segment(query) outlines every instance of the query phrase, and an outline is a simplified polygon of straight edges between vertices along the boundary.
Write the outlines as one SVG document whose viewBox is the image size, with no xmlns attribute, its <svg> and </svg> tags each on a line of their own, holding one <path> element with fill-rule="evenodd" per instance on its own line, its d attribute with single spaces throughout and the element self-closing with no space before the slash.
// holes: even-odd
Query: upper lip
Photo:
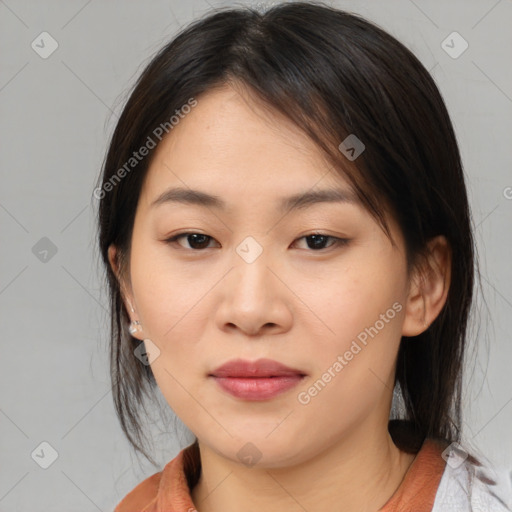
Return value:
<svg viewBox="0 0 512 512">
<path fill-rule="evenodd" d="M 227 362 L 220 366 L 208 375 L 218 377 L 273 377 L 295 375 L 299 375 L 303 376 L 306 374 L 300 370 L 289 367 L 277 361 L 269 359 L 260 359 L 253 361 L 239 359 L 235 359 Z"/>
</svg>

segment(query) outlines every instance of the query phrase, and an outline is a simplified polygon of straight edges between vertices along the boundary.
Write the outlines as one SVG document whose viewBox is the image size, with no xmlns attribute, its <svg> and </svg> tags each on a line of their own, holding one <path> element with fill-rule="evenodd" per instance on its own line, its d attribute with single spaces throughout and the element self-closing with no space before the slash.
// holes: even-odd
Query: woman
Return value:
<svg viewBox="0 0 512 512">
<path fill-rule="evenodd" d="M 277 6 L 262 14 L 250 9 L 222 10 L 190 25 L 156 55 L 139 78 L 114 131 L 96 194 L 99 199 L 99 243 L 111 293 L 112 323 L 111 366 L 115 404 L 124 431 L 134 447 L 144 453 L 139 407 L 148 391 L 158 387 L 171 408 L 196 437 L 196 441 L 124 498 L 115 511 L 321 510 L 382 511 L 508 510 L 478 462 L 461 447 L 461 383 L 467 321 L 472 301 L 474 249 L 470 215 L 459 150 L 446 107 L 431 77 L 410 51 L 378 27 L 359 17 L 320 4 L 292 3 Z"/>
</svg>

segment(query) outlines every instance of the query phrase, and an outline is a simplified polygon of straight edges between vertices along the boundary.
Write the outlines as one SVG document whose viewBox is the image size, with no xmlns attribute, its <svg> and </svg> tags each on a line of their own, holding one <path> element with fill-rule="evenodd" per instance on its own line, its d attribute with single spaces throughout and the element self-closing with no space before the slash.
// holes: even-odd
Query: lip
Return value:
<svg viewBox="0 0 512 512">
<path fill-rule="evenodd" d="M 236 377 L 240 378 L 259 377 L 278 377 L 298 375 L 306 375 L 301 370 L 289 367 L 277 361 L 269 359 L 260 359 L 253 361 L 238 359 L 234 359 L 225 363 L 210 373 L 211 376 L 218 377 Z"/>
<path fill-rule="evenodd" d="M 307 375 L 300 370 L 292 368 L 270 359 L 261 359 L 254 361 L 236 359 L 226 362 L 208 375 L 213 378 L 223 390 L 235 397 L 247 400 L 261 401 L 270 399 L 294 387 Z"/>
</svg>

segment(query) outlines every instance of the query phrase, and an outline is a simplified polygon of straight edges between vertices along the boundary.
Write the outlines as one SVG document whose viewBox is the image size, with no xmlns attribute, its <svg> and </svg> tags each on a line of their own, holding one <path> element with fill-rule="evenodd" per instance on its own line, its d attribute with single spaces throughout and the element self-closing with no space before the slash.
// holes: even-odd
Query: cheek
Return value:
<svg viewBox="0 0 512 512">
<path fill-rule="evenodd" d="M 303 288 L 300 293 L 309 297 L 308 305 L 322 321 L 323 329 L 323 336 L 317 337 L 323 349 L 318 350 L 318 344 L 308 346 L 311 360 L 315 362 L 315 377 L 327 381 L 330 375 L 324 375 L 329 369 L 336 374 L 336 384 L 332 388 L 342 385 L 339 389 L 357 391 L 373 384 L 367 380 L 387 382 L 392 374 L 401 336 L 401 329 L 405 307 L 405 277 L 398 257 L 390 251 L 356 258 L 344 268 L 332 274 L 339 277 L 324 282 L 322 286 Z M 338 355 L 343 359 L 340 363 Z"/>
<path fill-rule="evenodd" d="M 194 272 L 194 265 L 180 266 L 160 247 L 151 241 L 146 244 L 144 249 L 134 244 L 132 251 L 131 271 L 133 292 L 136 298 L 138 312 L 146 336 L 167 344 L 167 338 L 173 338 L 185 325 L 189 328 L 193 328 L 198 323 L 201 299 L 212 286 L 213 276 L 207 276 L 203 279 Z"/>
<path fill-rule="evenodd" d="M 352 265 L 332 271 L 330 275 L 336 277 L 313 283 L 303 284 L 298 293 L 309 307 L 322 321 L 330 335 L 336 339 L 351 339 L 380 319 L 382 314 L 387 316 L 384 320 L 393 319 L 396 315 L 398 307 L 393 308 L 393 304 L 397 302 L 405 309 L 404 283 L 401 270 L 391 261 L 376 261 L 372 259 L 360 260 Z M 390 325 L 397 322 L 386 322 L 386 326 Z"/>
</svg>

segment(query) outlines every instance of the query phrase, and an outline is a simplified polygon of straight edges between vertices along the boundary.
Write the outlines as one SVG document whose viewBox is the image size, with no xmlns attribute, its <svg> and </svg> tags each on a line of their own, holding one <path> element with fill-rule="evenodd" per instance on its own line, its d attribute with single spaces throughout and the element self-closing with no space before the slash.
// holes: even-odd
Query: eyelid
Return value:
<svg viewBox="0 0 512 512">
<path fill-rule="evenodd" d="M 192 231 L 186 231 L 174 235 L 165 239 L 164 238 L 164 243 L 171 245 L 172 244 L 177 243 L 180 238 L 184 238 L 189 235 L 203 235 L 211 240 L 216 240 L 211 236 L 204 233 Z M 181 249 L 191 252 L 201 252 L 206 250 L 204 249 L 190 249 L 180 246 Z"/>
<path fill-rule="evenodd" d="M 297 238 L 294 242 L 295 243 L 298 241 L 314 235 L 319 236 L 323 236 L 333 240 L 333 243 L 324 248 L 316 250 L 312 249 L 304 249 L 308 252 L 316 252 L 320 253 L 325 252 L 333 248 L 344 246 L 348 245 L 351 239 L 338 237 L 324 233 L 320 232 L 312 232 Z"/>
<path fill-rule="evenodd" d="M 318 231 L 312 231 L 301 236 L 294 240 L 293 244 L 298 241 L 314 235 L 319 236 L 323 236 L 335 240 L 332 244 L 324 248 L 316 250 L 312 249 L 304 249 L 308 252 L 316 252 L 320 253 L 325 252 L 334 247 L 340 247 L 348 245 L 351 239 L 338 237 Z M 212 236 L 205 233 L 190 231 L 185 231 L 164 239 L 164 243 L 169 244 L 177 243 L 180 238 L 184 238 L 190 235 L 202 235 L 217 242 Z M 207 247 L 202 249 L 191 249 L 180 246 L 181 249 L 190 252 L 202 252 L 211 247 Z"/>
</svg>

